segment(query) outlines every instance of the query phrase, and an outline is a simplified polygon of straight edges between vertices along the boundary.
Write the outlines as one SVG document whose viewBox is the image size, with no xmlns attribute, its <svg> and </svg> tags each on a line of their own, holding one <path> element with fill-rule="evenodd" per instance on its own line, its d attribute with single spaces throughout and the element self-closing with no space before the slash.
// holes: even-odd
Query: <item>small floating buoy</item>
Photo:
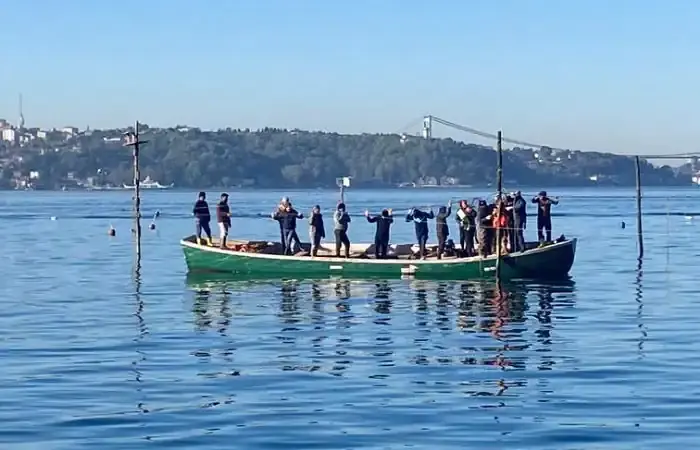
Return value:
<svg viewBox="0 0 700 450">
<path fill-rule="evenodd" d="M 114 236 L 116 235 L 116 230 L 112 227 L 114 226 L 110 226 L 109 230 L 108 231 L 108 235 L 113 237 Z"/>
<path fill-rule="evenodd" d="M 626 228 L 626 225 L 624 221 L 622 221 L 621 224 L 621 228 L 624 229 Z"/>
<path fill-rule="evenodd" d="M 155 223 L 151 223 L 149 226 L 150 231 L 151 230 L 155 230 L 156 226 Z"/>
<path fill-rule="evenodd" d="M 56 221 L 57 220 L 56 216 L 51 216 L 50 220 L 52 221 Z"/>
</svg>

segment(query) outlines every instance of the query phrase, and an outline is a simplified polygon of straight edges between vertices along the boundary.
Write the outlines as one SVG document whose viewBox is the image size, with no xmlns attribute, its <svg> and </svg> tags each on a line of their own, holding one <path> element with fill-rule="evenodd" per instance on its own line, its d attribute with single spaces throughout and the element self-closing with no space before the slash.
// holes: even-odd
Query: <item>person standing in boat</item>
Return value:
<svg viewBox="0 0 700 450">
<path fill-rule="evenodd" d="M 525 250 L 525 244 L 524 231 L 526 227 L 527 218 L 527 214 L 526 210 L 527 206 L 526 202 L 522 195 L 521 191 L 517 191 L 514 196 L 513 203 L 513 218 L 514 238 L 512 250 L 515 252 L 521 252 Z"/>
<path fill-rule="evenodd" d="M 231 225 L 231 216 L 230 209 L 228 203 L 228 199 L 229 197 L 227 193 L 222 193 L 219 201 L 217 205 L 217 221 L 219 226 L 220 234 L 220 248 L 226 248 L 226 242 L 227 238 Z"/>
<path fill-rule="evenodd" d="M 551 216 L 551 206 L 559 203 L 558 198 L 549 198 L 546 191 L 541 191 L 538 195 L 532 199 L 532 203 L 538 204 L 537 227 L 538 238 L 540 245 L 544 245 L 545 242 L 551 242 L 552 227 Z"/>
<path fill-rule="evenodd" d="M 299 240 L 296 231 L 296 223 L 297 219 L 303 219 L 303 215 L 294 209 L 291 202 L 288 202 L 286 206 L 283 210 L 278 209 L 271 217 L 279 222 L 282 229 L 283 239 L 283 254 L 285 255 L 294 253 L 295 244 L 299 245 Z"/>
<path fill-rule="evenodd" d="M 347 213 L 345 204 L 341 202 L 338 205 L 333 217 L 334 221 L 335 247 L 335 251 L 336 257 L 340 257 L 340 252 L 342 246 L 345 250 L 345 258 L 350 258 L 350 241 L 347 234 L 348 224 L 352 221 L 348 213 Z"/>
<path fill-rule="evenodd" d="M 416 239 L 419 247 L 419 256 L 422 260 L 426 258 L 426 246 L 429 234 L 427 220 L 435 218 L 433 211 L 431 210 L 427 213 L 415 207 L 409 210 L 405 220 L 414 223 Z"/>
<path fill-rule="evenodd" d="M 212 235 L 210 225 L 211 216 L 208 204 L 206 201 L 206 192 L 199 192 L 198 197 L 193 209 L 193 214 L 195 218 L 197 244 L 201 246 L 201 239 L 202 232 L 203 230 L 207 237 L 207 244 L 212 247 Z"/>
<path fill-rule="evenodd" d="M 460 247 L 465 256 L 469 257 L 474 255 L 474 242 L 476 227 L 476 213 L 471 206 L 464 200 L 460 200 L 460 207 L 456 214 L 456 219 L 459 227 Z"/>
<path fill-rule="evenodd" d="M 491 217 L 491 207 L 483 199 L 479 201 L 477 209 L 477 216 L 476 220 L 478 225 L 477 229 L 478 241 L 478 252 L 480 256 L 485 257 L 491 253 L 491 238 L 490 234 L 492 222 Z"/>
<path fill-rule="evenodd" d="M 315 205 L 312 210 L 309 220 L 310 229 L 309 229 L 311 245 L 311 256 L 317 256 L 318 250 L 321 241 L 325 236 L 325 230 L 322 213 L 319 205 Z"/>
<path fill-rule="evenodd" d="M 282 222 L 278 220 L 280 235 L 280 240 L 282 247 L 282 253 L 285 254 L 286 250 L 285 236 Z M 278 206 L 277 211 L 278 212 L 284 213 L 289 205 L 290 201 L 288 197 L 284 196 L 281 200 Z"/>
<path fill-rule="evenodd" d="M 505 199 L 498 199 L 492 214 L 494 237 L 499 237 L 495 242 L 494 251 L 500 247 L 500 253 L 504 254 L 508 253 L 508 241 L 509 237 L 508 230 L 508 215 L 507 213 Z"/>
<path fill-rule="evenodd" d="M 370 215 L 369 211 L 365 210 L 365 217 L 369 223 L 376 223 L 375 242 L 375 259 L 385 259 L 387 256 L 390 237 L 390 227 L 393 222 L 392 209 L 384 209 L 379 217 Z"/>
<path fill-rule="evenodd" d="M 451 207 L 452 201 L 450 200 L 447 206 L 441 206 L 438 211 L 438 213 L 435 218 L 436 228 L 436 232 L 438 243 L 437 258 L 442 260 L 442 256 L 445 250 L 445 245 L 449 235 L 449 228 L 447 222 L 448 217 L 451 215 Z"/>
</svg>

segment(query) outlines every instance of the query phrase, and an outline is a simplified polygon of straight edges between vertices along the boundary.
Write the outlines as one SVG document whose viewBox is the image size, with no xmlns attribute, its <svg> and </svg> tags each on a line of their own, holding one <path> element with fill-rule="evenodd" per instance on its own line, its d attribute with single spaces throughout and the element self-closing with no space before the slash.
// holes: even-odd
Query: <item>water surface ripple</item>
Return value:
<svg viewBox="0 0 700 450">
<path fill-rule="evenodd" d="M 190 448 L 455 449 L 472 448 L 595 449 L 692 448 L 698 439 L 700 385 L 694 375 L 700 367 L 695 344 L 700 338 L 696 318 L 700 312 L 694 263 L 700 251 L 697 220 L 684 217 L 700 209 L 697 190 L 649 190 L 645 202 L 646 256 L 641 266 L 637 263 L 632 191 L 563 191 L 554 231 L 581 238 L 571 281 L 554 283 L 512 282 L 498 286 L 488 281 L 348 280 L 243 280 L 187 275 L 177 239 L 191 232 L 191 192 L 145 193 L 144 210 L 162 212 L 155 231 L 145 230 L 141 276 L 134 276 L 128 193 L 0 193 L 0 232 L 4 233 L 0 291 L 6 306 L 0 314 L 0 445 L 8 449 L 75 449 Z M 388 205 L 398 209 L 420 203 L 437 205 L 446 198 L 471 197 L 481 193 L 434 190 L 349 192 L 349 204 L 359 212 Z M 233 222 L 237 234 L 275 239 L 276 225 L 263 217 L 280 195 L 264 192 L 232 193 L 232 207 L 242 215 Z M 335 192 L 293 192 L 293 200 L 305 210 L 315 203 L 334 204 Z M 351 239 L 370 239 L 372 228 L 358 218 L 351 226 Z M 411 240 L 411 228 L 399 222 L 393 232 L 394 240 Z M 105 232 L 111 223 L 118 231 L 112 239 Z"/>
</svg>

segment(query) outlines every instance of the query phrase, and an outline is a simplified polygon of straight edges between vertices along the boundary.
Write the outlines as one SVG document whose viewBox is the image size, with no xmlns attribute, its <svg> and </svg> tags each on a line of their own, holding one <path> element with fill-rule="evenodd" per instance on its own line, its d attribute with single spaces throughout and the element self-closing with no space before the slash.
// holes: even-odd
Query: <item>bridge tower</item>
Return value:
<svg viewBox="0 0 700 450">
<path fill-rule="evenodd" d="M 432 137 L 432 116 L 430 115 L 426 115 L 428 116 L 424 116 L 423 123 L 423 138 L 426 139 L 431 139 Z"/>
</svg>

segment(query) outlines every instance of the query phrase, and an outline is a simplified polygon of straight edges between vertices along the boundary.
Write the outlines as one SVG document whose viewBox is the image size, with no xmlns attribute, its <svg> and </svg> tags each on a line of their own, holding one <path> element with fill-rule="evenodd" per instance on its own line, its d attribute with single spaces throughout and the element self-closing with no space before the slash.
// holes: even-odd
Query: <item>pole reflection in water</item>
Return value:
<svg viewBox="0 0 700 450">
<path fill-rule="evenodd" d="M 143 413 L 148 413 L 149 411 L 145 404 L 145 397 L 142 391 L 142 372 L 140 366 L 147 360 L 145 352 L 142 350 L 141 345 L 148 332 L 143 315 L 144 311 L 144 303 L 141 294 L 141 289 L 142 285 L 140 272 L 141 266 L 140 255 L 137 253 L 134 265 L 133 276 L 134 289 L 135 309 L 134 315 L 137 320 L 137 334 L 134 339 L 135 349 L 137 355 L 136 359 L 132 362 L 133 371 L 135 375 L 135 380 L 137 384 L 136 389 L 140 400 L 136 408 Z"/>
<path fill-rule="evenodd" d="M 647 330 L 644 324 L 643 309 L 644 305 L 643 298 L 643 271 L 642 266 L 643 260 L 639 258 L 636 270 L 635 283 L 635 299 L 638 305 L 637 310 L 637 323 L 640 333 L 638 344 L 638 357 L 641 359 L 645 357 L 644 344 L 647 338 Z"/>
</svg>

